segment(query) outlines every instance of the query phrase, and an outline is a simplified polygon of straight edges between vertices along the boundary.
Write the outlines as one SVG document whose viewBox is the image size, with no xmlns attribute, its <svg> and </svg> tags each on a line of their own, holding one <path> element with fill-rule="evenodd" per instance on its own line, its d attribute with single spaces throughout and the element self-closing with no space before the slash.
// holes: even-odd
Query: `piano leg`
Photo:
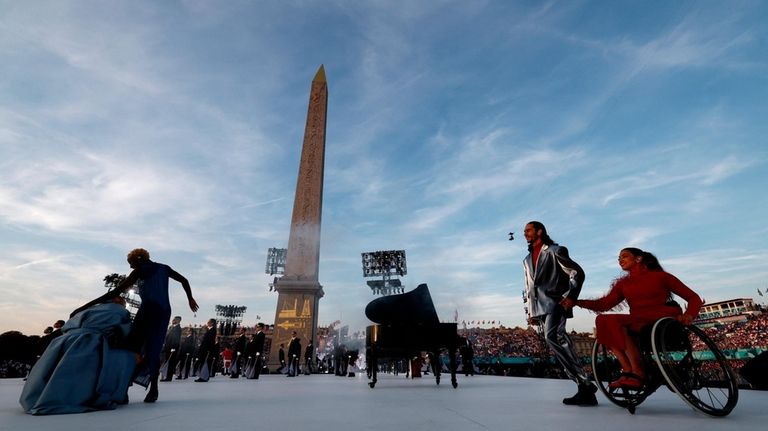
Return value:
<svg viewBox="0 0 768 431">
<path fill-rule="evenodd" d="M 449 368 L 451 375 L 451 382 L 453 388 L 457 388 L 458 384 L 457 385 L 456 372 L 457 367 L 456 358 L 456 350 L 452 348 L 448 348 L 449 360 Z"/>
<path fill-rule="evenodd" d="M 441 368 L 439 362 L 440 357 L 438 352 L 436 355 L 433 351 L 428 352 L 428 356 L 430 363 L 430 367 L 435 377 L 436 383 L 438 386 L 440 383 L 440 378 Z"/>
<path fill-rule="evenodd" d="M 366 356 L 366 361 L 367 371 L 369 379 L 369 387 L 374 388 L 377 381 L 377 374 L 378 362 L 375 347 L 371 347 Z"/>
</svg>

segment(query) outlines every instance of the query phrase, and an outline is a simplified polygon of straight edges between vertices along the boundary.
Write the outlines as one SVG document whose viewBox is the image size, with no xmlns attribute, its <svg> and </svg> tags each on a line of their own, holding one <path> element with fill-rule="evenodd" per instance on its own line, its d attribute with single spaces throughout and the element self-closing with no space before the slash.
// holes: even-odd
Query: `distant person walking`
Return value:
<svg viewBox="0 0 768 431">
<path fill-rule="evenodd" d="M 304 374 L 309 376 L 312 372 L 312 366 L 314 354 L 314 347 L 311 339 L 305 349 L 304 356 Z"/>
<path fill-rule="evenodd" d="M 288 359 L 289 363 L 288 368 L 288 377 L 295 377 L 298 373 L 299 363 L 302 351 L 301 350 L 300 338 L 297 337 L 297 332 L 293 330 L 291 339 L 288 346 Z"/>
<path fill-rule="evenodd" d="M 181 316 L 175 316 L 172 321 L 172 325 L 168 329 L 163 348 L 163 354 L 167 363 L 166 373 L 162 381 L 171 381 L 176 369 L 177 364 L 179 361 L 179 353 L 181 342 L 181 330 L 180 323 L 182 319 Z"/>
<path fill-rule="evenodd" d="M 578 391 L 576 395 L 562 400 L 565 405 L 593 406 L 598 404 L 595 395 L 597 388 L 592 384 L 580 363 L 572 342 L 566 330 L 567 319 L 573 317 L 572 310 L 567 310 L 559 303 L 567 298 L 572 301 L 577 300 L 585 279 L 585 274 L 581 267 L 570 258 L 567 248 L 556 244 L 549 236 L 544 225 L 537 221 L 531 221 L 524 227 L 524 235 L 527 242 L 529 253 L 523 262 L 529 319 L 529 324 L 542 325 L 545 341 L 569 377 L 578 384 Z"/>
<path fill-rule="evenodd" d="M 187 328 L 185 332 L 186 336 L 182 339 L 179 355 L 181 365 L 178 372 L 177 379 L 186 379 L 190 374 L 193 362 L 193 357 L 195 349 L 195 337 L 192 328 Z"/>
<path fill-rule="evenodd" d="M 197 356 L 198 360 L 198 377 L 194 382 L 207 382 L 210 377 L 214 375 L 214 366 L 216 358 L 219 353 L 216 340 L 217 338 L 216 319 L 209 319 L 206 326 L 206 331 L 203 336 L 199 347 Z"/>
<path fill-rule="evenodd" d="M 473 360 L 474 356 L 474 352 L 472 344 L 469 338 L 463 338 L 461 346 L 459 348 L 459 352 L 461 356 L 462 368 L 465 376 L 474 375 L 474 365 Z"/>
<path fill-rule="evenodd" d="M 257 331 L 254 335 L 253 333 L 251 342 L 247 345 L 246 354 L 250 361 L 252 361 L 252 367 L 249 371 L 249 375 L 245 376 L 250 379 L 258 379 L 264 365 L 264 359 L 263 361 L 265 343 L 266 339 L 266 334 L 264 333 L 265 325 L 264 323 L 257 323 Z"/>
<path fill-rule="evenodd" d="M 277 370 L 278 373 L 282 373 L 286 366 L 284 345 L 282 342 L 279 346 L 278 354 L 279 366 Z"/>
<path fill-rule="evenodd" d="M 241 332 L 235 341 L 234 345 L 233 358 L 233 362 L 231 367 L 231 371 L 230 378 L 238 378 L 242 372 L 245 352 L 248 341 L 246 335 L 247 330 L 245 327 L 241 327 L 239 332 Z"/>
<path fill-rule="evenodd" d="M 144 365 L 149 369 L 150 383 L 149 390 L 145 398 L 145 402 L 155 402 L 158 397 L 158 384 L 160 364 L 160 356 L 166 332 L 166 326 L 170 318 L 171 310 L 168 288 L 170 278 L 181 284 L 186 294 L 190 308 L 194 313 L 199 307 L 192 295 L 190 284 L 187 279 L 167 265 L 151 261 L 148 250 L 137 248 L 128 253 L 127 261 L 132 271 L 116 288 L 78 308 L 72 315 L 93 305 L 99 303 L 107 302 L 123 293 L 140 281 L 142 282 L 139 292 L 142 301 L 133 322 L 129 338 L 131 347 L 134 351 L 142 353 Z"/>
</svg>

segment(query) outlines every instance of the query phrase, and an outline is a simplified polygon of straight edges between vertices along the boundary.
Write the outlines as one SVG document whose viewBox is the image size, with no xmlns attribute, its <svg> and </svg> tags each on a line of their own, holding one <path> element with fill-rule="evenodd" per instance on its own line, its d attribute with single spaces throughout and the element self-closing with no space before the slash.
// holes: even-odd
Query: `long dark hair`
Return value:
<svg viewBox="0 0 768 431">
<path fill-rule="evenodd" d="M 641 262 L 648 270 L 653 271 L 664 271 L 657 257 L 651 253 L 634 247 L 628 247 L 621 250 L 630 252 L 634 257 L 641 257 Z"/>
<path fill-rule="evenodd" d="M 542 232 L 540 238 L 543 244 L 547 245 L 551 245 L 555 244 L 555 243 L 548 234 L 545 227 L 542 222 L 536 221 L 530 221 L 528 224 L 532 225 L 535 230 L 541 230 Z M 533 250 L 533 245 L 529 243 L 528 248 L 529 252 Z"/>
</svg>

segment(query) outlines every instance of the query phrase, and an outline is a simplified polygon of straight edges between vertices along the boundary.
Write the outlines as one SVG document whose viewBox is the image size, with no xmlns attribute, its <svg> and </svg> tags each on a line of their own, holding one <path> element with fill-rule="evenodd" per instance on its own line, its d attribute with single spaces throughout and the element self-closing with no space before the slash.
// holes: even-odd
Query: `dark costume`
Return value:
<svg viewBox="0 0 768 431">
<path fill-rule="evenodd" d="M 190 334 L 185 336 L 181 343 L 179 354 L 180 362 L 181 360 L 177 378 L 181 379 L 181 378 L 185 379 L 189 376 L 192 366 L 195 347 L 195 340 L 194 335 Z"/>
<path fill-rule="evenodd" d="M 238 378 L 242 371 L 242 367 L 244 366 L 245 359 L 245 352 L 247 343 L 247 339 L 244 333 L 240 333 L 242 334 L 235 340 L 233 354 L 233 360 L 231 368 L 231 378 Z"/>
<path fill-rule="evenodd" d="M 307 375 L 311 374 L 312 370 L 312 365 L 314 353 L 313 343 L 310 341 L 307 346 L 304 353 L 304 374 Z"/>
<path fill-rule="evenodd" d="M 289 341 L 288 352 L 288 357 L 289 361 L 288 368 L 288 376 L 296 376 L 298 373 L 298 366 L 301 355 L 301 347 L 300 340 L 298 337 L 294 337 Z"/>
<path fill-rule="evenodd" d="M 129 350 L 118 347 L 130 331 L 130 314 L 122 305 L 111 303 L 95 305 L 76 314 L 63 326 L 61 336 L 53 340 L 30 372 L 21 394 L 19 401 L 26 412 L 36 415 L 74 413 L 102 409 L 114 409 L 116 404 L 124 401 L 136 362 L 134 354 Z"/>
<path fill-rule="evenodd" d="M 278 353 L 278 358 L 280 365 L 278 369 L 277 368 L 277 372 L 281 372 L 285 369 L 286 365 L 285 358 L 285 352 L 282 346 L 280 346 Z"/>
<path fill-rule="evenodd" d="M 609 310 L 626 300 L 630 308 L 629 314 L 601 314 L 596 317 L 596 338 L 602 344 L 610 348 L 622 350 L 626 348 L 623 328 L 627 328 L 633 331 L 639 331 L 642 327 L 652 323 L 663 317 L 675 317 L 683 312 L 678 305 L 671 305 L 667 303 L 673 293 L 685 299 L 687 303 L 687 309 L 685 313 L 695 319 L 703 302 L 700 297 L 673 275 L 663 271 L 653 271 L 641 269 L 617 280 L 605 297 L 595 300 L 579 300 L 579 305 L 585 308 L 600 312 Z"/>
<path fill-rule="evenodd" d="M 214 374 L 213 369 L 216 357 L 218 353 L 216 346 L 216 337 L 217 331 L 215 325 L 207 329 L 201 341 L 198 351 L 197 358 L 198 358 L 199 376 L 196 381 L 208 381 L 209 377 Z"/>
<path fill-rule="evenodd" d="M 179 361 L 179 353 L 181 341 L 181 328 L 179 324 L 174 324 L 169 327 L 165 338 L 163 349 L 163 355 L 167 363 L 167 368 L 164 380 L 166 381 L 170 381 L 176 369 L 176 367 Z"/>
<path fill-rule="evenodd" d="M 246 346 L 246 359 L 250 362 L 250 366 L 248 369 L 248 374 L 246 377 L 250 379 L 258 379 L 262 370 L 264 362 L 263 363 L 264 348 L 266 337 L 263 331 L 259 330 L 253 337 L 251 342 Z"/>
<path fill-rule="evenodd" d="M 139 295 L 142 301 L 134 319 L 130 336 L 132 347 L 143 355 L 146 367 L 152 380 L 157 379 L 159 375 L 161 351 L 166 333 L 166 326 L 171 314 L 168 291 L 169 267 L 163 264 L 150 261 L 144 261 L 137 268 L 140 282 Z"/>
<path fill-rule="evenodd" d="M 474 367 L 473 360 L 474 354 L 472 344 L 469 339 L 465 339 L 464 343 L 459 347 L 459 352 L 461 356 L 462 368 L 465 376 L 474 375 Z"/>
</svg>

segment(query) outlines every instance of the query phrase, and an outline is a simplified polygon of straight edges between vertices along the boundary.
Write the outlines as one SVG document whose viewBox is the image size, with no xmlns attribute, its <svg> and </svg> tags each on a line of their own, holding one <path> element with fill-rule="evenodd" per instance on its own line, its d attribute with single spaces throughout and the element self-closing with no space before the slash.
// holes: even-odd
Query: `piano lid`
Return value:
<svg viewBox="0 0 768 431">
<path fill-rule="evenodd" d="M 420 284 L 416 289 L 402 294 L 386 296 L 373 300 L 366 306 L 365 313 L 369 320 L 375 323 L 382 324 L 438 324 L 439 320 L 429 290 L 426 284 Z"/>
</svg>

